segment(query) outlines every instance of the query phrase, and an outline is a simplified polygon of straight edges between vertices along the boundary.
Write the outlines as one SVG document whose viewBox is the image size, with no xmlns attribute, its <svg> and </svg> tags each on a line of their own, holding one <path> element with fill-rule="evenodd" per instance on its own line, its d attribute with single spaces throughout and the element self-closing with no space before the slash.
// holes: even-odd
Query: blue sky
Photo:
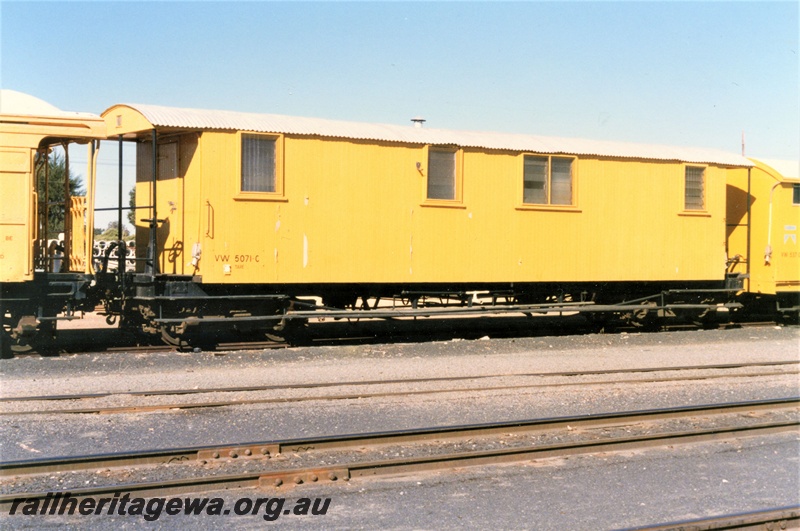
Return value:
<svg viewBox="0 0 800 531">
<path fill-rule="evenodd" d="M 718 148 L 739 153 L 744 130 L 748 155 L 777 159 L 800 159 L 800 88 L 798 84 L 798 2 L 384 2 L 225 2 L 0 2 L 0 83 L 2 87 L 30 93 L 63 109 L 99 113 L 115 103 L 134 102 L 403 124 L 420 114 L 430 127 L 510 132 Z"/>
</svg>

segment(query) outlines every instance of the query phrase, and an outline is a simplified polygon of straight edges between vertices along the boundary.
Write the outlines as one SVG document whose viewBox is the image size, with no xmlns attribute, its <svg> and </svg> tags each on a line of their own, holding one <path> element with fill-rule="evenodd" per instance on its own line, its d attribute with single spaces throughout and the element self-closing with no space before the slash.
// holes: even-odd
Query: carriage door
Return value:
<svg viewBox="0 0 800 531">
<path fill-rule="evenodd" d="M 178 140 L 158 144 L 157 217 L 165 221 L 158 225 L 157 238 L 159 269 L 163 274 L 182 274 L 184 266 L 183 261 L 184 244 L 183 229 L 183 181 L 180 170 L 179 147 Z M 151 177 L 152 143 L 145 142 L 137 145 L 137 204 L 145 205 L 150 204 L 151 192 Z M 144 258 L 148 242 L 149 227 L 139 224 L 137 232 L 137 256 Z M 149 215 L 137 214 L 137 218 L 148 217 Z M 138 211 L 143 213 L 148 211 Z"/>
<path fill-rule="evenodd" d="M 165 220 L 159 227 L 157 234 L 158 246 L 160 253 L 160 271 L 165 274 L 183 274 L 183 253 L 184 249 L 183 224 L 183 181 L 179 169 L 179 143 L 175 141 L 159 144 L 158 177 L 158 217 Z"/>
<path fill-rule="evenodd" d="M 26 147 L 3 147 L 0 151 L 0 198 L 3 202 L 0 212 L 0 284 L 7 282 L 19 282 L 33 279 L 31 244 L 34 237 L 34 225 L 32 218 L 36 208 L 34 190 L 32 151 Z M 4 317 L 0 313 L 0 320 Z"/>
</svg>

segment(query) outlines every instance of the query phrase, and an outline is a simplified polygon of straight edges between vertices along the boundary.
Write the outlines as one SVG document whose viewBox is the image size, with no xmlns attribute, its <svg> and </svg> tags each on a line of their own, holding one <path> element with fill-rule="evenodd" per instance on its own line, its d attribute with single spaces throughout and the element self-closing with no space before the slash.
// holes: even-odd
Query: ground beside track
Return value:
<svg viewBox="0 0 800 531">
<path fill-rule="evenodd" d="M 476 469 L 366 484 L 354 482 L 342 487 L 297 489 L 297 496 L 330 496 L 333 502 L 328 516 L 277 520 L 293 526 L 349 528 L 472 527 L 591 529 L 618 527 L 678 519 L 798 502 L 798 442 L 794 435 L 746 439 L 738 443 L 694 445 L 666 450 L 574 458 L 568 460 Z M 798 328 L 753 329 L 533 338 L 436 343 L 304 348 L 262 352 L 175 354 L 105 354 L 4 360 L 0 365 L 3 396 L 245 385 L 536 372 L 798 359 L 800 339 Z M 796 373 L 766 378 L 738 378 L 677 382 L 473 392 L 411 397 L 226 407 L 210 410 L 121 415 L 26 416 L 0 419 L 3 460 L 199 444 L 208 444 L 526 418 L 800 395 Z M 259 517 L 195 518 L 176 520 L 179 526 L 207 528 L 261 527 L 267 524 Z M 92 519 L 92 526 L 137 528 L 151 525 L 133 517 Z M 224 495 L 229 499 L 265 495 L 246 490 Z M 61 520 L 48 523 L 85 527 L 86 520 Z M 15 526 L 26 523 L 35 528 L 46 520 L 13 520 Z M 159 524 L 168 527 L 174 522 L 163 517 Z"/>
<path fill-rule="evenodd" d="M 186 387 L 215 387 L 294 383 L 306 381 L 349 381 L 359 379 L 372 379 L 575 370 L 608 369 L 643 366 L 677 366 L 710 363 L 724 364 L 746 361 L 800 359 L 800 327 L 765 327 L 723 330 L 701 330 L 646 333 L 599 334 L 484 340 L 453 340 L 440 342 L 309 347 L 234 352 L 164 353 L 119 352 L 87 353 L 49 357 L 30 356 L 0 361 L 1 396 L 68 394 L 84 392 Z M 85 342 L 90 343 L 95 329 L 85 329 Z"/>
</svg>

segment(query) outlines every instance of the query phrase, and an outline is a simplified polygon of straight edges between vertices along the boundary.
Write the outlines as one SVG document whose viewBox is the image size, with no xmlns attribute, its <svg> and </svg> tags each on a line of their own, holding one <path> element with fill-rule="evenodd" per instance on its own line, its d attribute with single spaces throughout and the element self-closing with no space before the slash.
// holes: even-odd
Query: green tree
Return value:
<svg viewBox="0 0 800 531">
<path fill-rule="evenodd" d="M 65 157 L 61 150 L 53 150 L 50 154 L 46 163 L 37 156 L 37 191 L 40 203 L 40 212 L 44 213 L 45 189 L 47 193 L 46 200 L 48 204 L 47 238 L 55 238 L 59 233 L 64 231 L 65 206 L 65 180 L 67 173 Z M 69 173 L 69 196 L 85 196 L 82 178 L 79 174 Z"/>
<path fill-rule="evenodd" d="M 127 216 L 129 223 L 135 227 L 136 223 L 136 209 L 135 211 L 136 203 L 136 199 L 135 186 L 130 189 L 129 195 L 129 205 L 131 209 L 128 212 Z"/>
<path fill-rule="evenodd" d="M 118 240 L 118 221 L 111 221 L 108 225 L 105 231 L 104 231 L 95 238 L 98 240 Z M 123 227 L 123 239 L 128 239 L 131 235 L 129 231 Z"/>
</svg>

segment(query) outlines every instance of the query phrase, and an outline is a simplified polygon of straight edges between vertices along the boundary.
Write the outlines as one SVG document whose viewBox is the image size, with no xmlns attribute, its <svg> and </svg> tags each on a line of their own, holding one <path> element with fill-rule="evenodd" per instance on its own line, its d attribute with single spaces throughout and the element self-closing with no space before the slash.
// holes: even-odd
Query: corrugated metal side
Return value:
<svg viewBox="0 0 800 531">
<path fill-rule="evenodd" d="M 140 104 L 124 104 L 141 113 L 153 126 L 207 130 L 238 130 L 271 133 L 292 134 L 351 139 L 435 145 L 452 145 L 485 149 L 556 154 L 584 155 L 633 159 L 665 160 L 698 163 L 718 164 L 727 166 L 750 167 L 754 164 L 745 157 L 719 150 L 699 148 L 628 143 L 490 132 L 462 131 L 383 124 L 363 123 L 278 115 L 178 108 Z"/>
</svg>

